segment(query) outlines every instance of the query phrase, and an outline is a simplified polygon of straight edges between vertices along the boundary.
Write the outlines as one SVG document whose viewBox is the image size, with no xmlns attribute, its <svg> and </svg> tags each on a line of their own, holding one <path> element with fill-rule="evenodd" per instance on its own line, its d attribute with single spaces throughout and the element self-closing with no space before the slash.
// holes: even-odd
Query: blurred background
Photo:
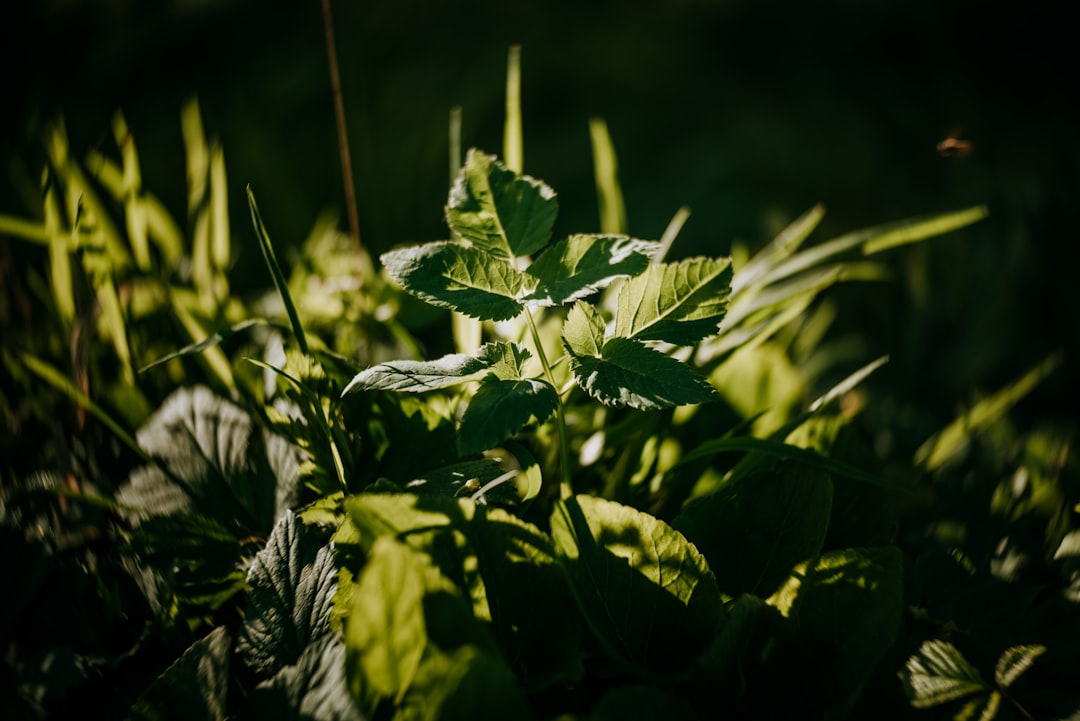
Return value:
<svg viewBox="0 0 1080 721">
<path fill-rule="evenodd" d="M 727 254 L 735 242 L 757 247 L 818 201 L 828 210 L 816 240 L 891 220 L 987 204 L 991 216 L 976 227 L 889 255 L 895 282 L 837 288 L 837 332 L 859 334 L 868 360 L 887 352 L 893 359 L 879 377 L 898 397 L 915 396 L 950 417 L 957 403 L 1002 386 L 1059 348 L 1067 362 L 1024 406 L 1029 413 L 1073 418 L 1080 396 L 1071 361 L 1080 350 L 1071 252 L 1080 218 L 1077 82 L 1068 64 L 1071 26 L 1043 0 L 1000 6 L 964 1 L 738 0 L 500 1 L 370 0 L 332 3 L 363 242 L 373 252 L 447 236 L 442 214 L 448 183 L 448 126 L 452 107 L 463 109 L 462 144 L 501 154 L 507 47 L 522 44 L 525 171 L 550 183 L 561 197 L 557 234 L 599 229 L 588 128 L 590 117 L 606 119 L 618 156 L 631 233 L 656 239 L 680 205 L 692 210 L 672 255 Z M 252 184 L 272 238 L 286 261 L 323 212 L 337 213 L 344 228 L 345 208 L 322 15 L 319 0 L 38 0 L 9 5 L 0 35 L 5 98 L 0 116 L 0 213 L 27 215 L 39 208 L 42 124 L 63 115 L 76 156 L 96 147 L 116 157 L 110 118 L 122 108 L 137 142 L 146 186 L 179 218 L 185 217 L 184 158 L 179 112 L 186 99 L 198 97 L 207 129 L 223 143 L 230 182 L 235 261 L 230 281 L 237 292 L 262 290 L 270 284 L 251 229 L 243 188 Z M 940 152 L 940 142 L 960 140 L 962 152 Z"/>
</svg>

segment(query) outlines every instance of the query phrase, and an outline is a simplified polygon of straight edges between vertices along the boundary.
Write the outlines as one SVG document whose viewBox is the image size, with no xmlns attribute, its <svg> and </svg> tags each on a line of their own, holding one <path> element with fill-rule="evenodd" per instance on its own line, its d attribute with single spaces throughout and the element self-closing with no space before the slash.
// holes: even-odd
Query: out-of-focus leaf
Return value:
<svg viewBox="0 0 1080 721">
<path fill-rule="evenodd" d="M 990 688 L 954 645 L 946 641 L 932 640 L 923 643 L 918 652 L 909 658 L 901 675 L 907 696 L 915 708 L 927 708 L 976 693 L 987 692 Z"/>
<path fill-rule="evenodd" d="M 196 721 L 221 721 L 225 718 L 228 683 L 230 639 L 224 626 L 217 628 L 204 638 L 196 642 L 146 690 L 132 708 L 127 717 L 131 721 L 163 721 L 177 719 Z"/>
<path fill-rule="evenodd" d="M 584 617 L 604 648 L 631 671 L 645 678 L 675 678 L 684 674 L 710 642 L 726 618 L 717 584 L 703 556 L 678 532 L 652 516 L 611 501 L 588 496 L 576 496 L 558 502 L 550 520 L 556 551 Z"/>
<path fill-rule="evenodd" d="M 326 635 L 316 642 L 307 644 L 296 664 L 284 666 L 271 678 L 260 683 L 245 700 L 237 715 L 238 721 L 363 721 L 364 717 L 349 692 L 345 674 L 345 644 L 337 635 Z"/>
<path fill-rule="evenodd" d="M 248 571 L 247 582 L 249 589 L 244 623 L 237 642 L 237 651 L 247 665 L 264 678 L 276 673 L 284 666 L 296 663 L 305 648 L 317 642 L 330 631 L 329 619 L 336 587 L 336 569 L 331 548 L 322 543 L 321 535 L 310 529 L 290 510 L 286 510 L 276 524 L 264 549 L 256 555 Z"/>
<path fill-rule="evenodd" d="M 999 658 L 995 671 L 995 681 L 1001 689 L 1006 689 L 1033 664 L 1036 658 L 1046 652 L 1047 648 L 1042 645 L 1021 645 L 1007 648 Z"/>
</svg>

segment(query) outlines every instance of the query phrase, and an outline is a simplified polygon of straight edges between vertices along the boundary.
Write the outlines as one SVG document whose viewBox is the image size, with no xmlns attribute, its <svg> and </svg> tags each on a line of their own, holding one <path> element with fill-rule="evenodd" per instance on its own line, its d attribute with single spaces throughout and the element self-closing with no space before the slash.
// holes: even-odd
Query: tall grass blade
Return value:
<svg viewBox="0 0 1080 721">
<path fill-rule="evenodd" d="M 42 223 L 37 222 L 11 216 L 0 214 L 0 234 L 48 246 L 51 238 Z"/>
<path fill-rule="evenodd" d="M 285 276 L 277 260 L 270 240 L 257 206 L 251 186 L 247 185 L 247 193 L 250 211 L 253 223 L 263 256 L 270 272 L 275 286 L 281 298 L 300 349 L 305 355 L 310 355 L 310 349 L 295 306 L 289 293 Z"/>
<path fill-rule="evenodd" d="M 208 334 L 202 325 L 191 312 L 181 295 L 173 292 L 173 299 L 172 308 L 178 319 L 191 339 L 196 343 L 204 342 L 208 338 Z M 213 373 L 224 386 L 230 390 L 235 390 L 235 381 L 229 361 L 220 348 L 208 346 L 203 357 Z M 193 303 L 198 304 L 198 298 L 192 298 Z"/>
<path fill-rule="evenodd" d="M 37 376 L 67 396 L 77 404 L 88 411 L 108 428 L 121 441 L 147 462 L 151 460 L 140 447 L 134 437 L 126 430 L 104 409 L 97 404 L 88 396 L 70 379 L 53 366 L 31 354 L 23 353 L 19 355 L 24 365 Z"/>
<path fill-rule="evenodd" d="M 463 112 L 461 106 L 456 106 L 451 109 L 449 117 L 448 139 L 449 151 L 449 181 L 451 185 L 454 183 L 461 169 L 463 157 L 462 142 L 462 132 Z"/>
<path fill-rule="evenodd" d="M 46 169 L 43 174 L 44 194 L 44 230 L 49 243 L 50 273 L 49 277 L 52 294 L 57 306 L 57 310 L 65 325 L 69 325 L 75 317 L 75 305 L 70 256 L 71 240 L 61 229 L 62 225 L 59 203 L 56 196 L 57 190 L 52 174 Z"/>
<path fill-rule="evenodd" d="M 124 204 L 128 240 L 137 268 L 142 271 L 150 271 L 151 263 L 148 239 L 146 214 L 140 198 L 141 192 L 141 172 L 134 138 L 122 113 L 117 112 L 113 120 L 114 138 L 121 153 L 122 167 L 122 194 L 120 199 Z"/>
<path fill-rule="evenodd" d="M 601 118 L 592 118 L 589 122 L 589 126 L 600 215 L 601 232 L 608 234 L 627 234 L 627 222 L 624 201 L 617 174 L 618 166 L 614 147 L 605 121 Z"/>
<path fill-rule="evenodd" d="M 658 264 L 664 261 L 668 254 L 678 234 L 689 218 L 691 213 L 690 209 L 686 206 L 682 206 L 677 210 L 675 214 L 669 222 L 660 238 L 660 247 L 657 253 L 653 257 L 653 263 Z"/>
<path fill-rule="evenodd" d="M 818 204 L 798 218 L 783 230 L 773 241 L 758 252 L 742 267 L 736 271 L 732 284 L 732 292 L 736 293 L 755 284 L 769 269 L 795 252 L 818 225 L 824 216 L 825 210 L 823 205 Z"/>
<path fill-rule="evenodd" d="M 510 45 L 508 53 L 508 59 L 506 85 L 506 113 L 504 133 L 504 157 L 506 167 L 518 174 L 524 173 L 523 148 L 523 137 L 521 103 L 521 45 Z"/>
</svg>

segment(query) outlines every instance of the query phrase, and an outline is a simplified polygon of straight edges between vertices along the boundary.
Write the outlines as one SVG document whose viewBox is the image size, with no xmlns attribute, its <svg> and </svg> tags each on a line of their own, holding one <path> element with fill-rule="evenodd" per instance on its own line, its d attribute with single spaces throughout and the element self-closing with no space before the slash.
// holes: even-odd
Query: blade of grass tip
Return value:
<svg viewBox="0 0 1080 721">
<path fill-rule="evenodd" d="M 774 240 L 759 251 L 741 268 L 735 274 L 732 281 L 732 294 L 757 281 L 768 269 L 791 255 L 809 236 L 820 223 L 825 213 L 824 205 L 819 203 L 794 221 L 778 234 Z"/>
<path fill-rule="evenodd" d="M 508 53 L 507 75 L 506 82 L 506 113 L 504 133 L 504 155 L 507 168 L 518 174 L 523 173 L 523 137 L 521 103 L 521 44 L 510 45 Z"/>
<path fill-rule="evenodd" d="M 653 264 L 660 264 L 667 256 L 676 238 L 690 216 L 691 212 L 688 206 L 681 206 L 669 222 L 664 231 L 660 239 L 660 247 L 658 251 L 654 256 L 652 260 Z"/>
<path fill-rule="evenodd" d="M 310 355 L 310 349 L 296 309 L 287 287 L 286 279 L 277 260 L 267 232 L 257 206 L 252 188 L 249 184 L 246 189 L 252 219 L 263 256 L 270 272 L 276 288 L 282 300 L 291 325 L 301 351 L 306 355 Z"/>
<path fill-rule="evenodd" d="M 872 373 L 888 362 L 890 356 L 884 355 L 857 370 L 810 404 L 809 411 L 814 412 L 853 389 Z"/>
<path fill-rule="evenodd" d="M 925 441 L 916 452 L 915 463 L 928 471 L 935 471 L 965 447 L 967 439 L 984 430 L 1001 418 L 1017 403 L 1027 395 L 1063 362 L 1063 354 L 1059 351 L 1048 357 L 1017 380 L 977 403 L 942 430 Z"/>
<path fill-rule="evenodd" d="M 910 243 L 921 241 L 930 237 L 942 235 L 974 223 L 988 216 L 988 208 L 984 206 L 976 206 L 961 211 L 940 215 L 924 220 L 915 222 L 884 233 L 866 242 L 863 248 L 864 255 L 869 255 Z"/>
<path fill-rule="evenodd" d="M 70 325 L 75 316 L 75 306 L 70 253 L 71 242 L 67 235 L 61 231 L 61 222 L 59 204 L 56 195 L 57 190 L 51 173 L 46 169 L 43 180 L 44 188 L 44 228 L 49 241 L 50 272 L 49 277 L 51 288 L 58 312 L 65 325 Z"/>
<path fill-rule="evenodd" d="M 627 222 L 624 202 L 617 175 L 617 158 L 606 122 L 601 118 L 590 118 L 589 127 L 600 216 L 601 232 L 611 234 L 627 234 Z"/>
<path fill-rule="evenodd" d="M 126 430 L 101 407 L 91 399 L 70 379 L 53 366 L 37 357 L 27 353 L 20 354 L 22 363 L 33 373 L 50 385 L 57 389 L 81 407 L 88 411 L 100 421 L 122 442 L 130 448 L 143 459 L 147 461 L 151 460 L 139 445 L 134 437 Z"/>
<path fill-rule="evenodd" d="M 450 109 L 448 134 L 449 154 L 449 177 L 451 186 L 454 184 L 462 166 L 462 132 L 463 112 L 461 106 L 456 106 Z"/>
<path fill-rule="evenodd" d="M 184 105 L 181 112 L 181 129 L 186 152 L 185 156 L 188 193 L 188 215 L 193 216 L 204 203 L 209 170 L 209 153 L 206 143 L 197 97 L 192 96 Z"/>
<path fill-rule="evenodd" d="M 230 243 L 231 237 L 229 224 L 227 178 L 223 148 L 216 142 L 211 149 L 209 174 L 211 219 L 210 246 L 210 259 L 217 276 L 217 281 L 224 287 L 217 289 L 220 293 L 218 300 L 225 300 L 228 294 L 227 283 L 223 272 L 227 269 L 231 252 Z"/>
<path fill-rule="evenodd" d="M 114 138 L 121 153 L 122 169 L 122 195 L 120 199 L 124 205 L 128 239 L 137 268 L 142 271 L 148 271 L 152 265 L 148 242 L 146 214 L 140 199 L 141 187 L 141 175 L 137 151 L 133 136 L 122 112 L 117 111 L 113 119 Z"/>
<path fill-rule="evenodd" d="M 357 253 L 363 252 L 359 227 L 358 210 L 347 131 L 347 126 L 339 70 L 331 9 L 329 0 L 322 0 L 321 6 L 327 47 L 329 70 L 333 97 L 340 158 L 351 236 Z"/>
<path fill-rule="evenodd" d="M 186 346 L 138 369 L 138 373 L 143 373 L 177 358 L 200 353 L 204 350 L 214 347 L 241 331 L 256 325 L 273 325 L 270 321 L 260 318 L 254 318 L 245 320 L 207 336 L 204 340 Z"/>
</svg>

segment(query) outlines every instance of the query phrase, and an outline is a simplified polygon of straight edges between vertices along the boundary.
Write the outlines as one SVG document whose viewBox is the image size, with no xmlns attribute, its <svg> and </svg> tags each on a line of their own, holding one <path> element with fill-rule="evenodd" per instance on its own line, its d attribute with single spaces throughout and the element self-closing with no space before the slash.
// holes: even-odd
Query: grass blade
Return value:
<svg viewBox="0 0 1080 721">
<path fill-rule="evenodd" d="M 592 118 L 589 122 L 589 126 L 600 215 L 601 232 L 608 234 L 627 234 L 627 222 L 624 201 L 617 174 L 618 166 L 614 147 L 605 121 L 600 118 Z"/>
<path fill-rule="evenodd" d="M 247 194 L 251 216 L 263 255 L 271 274 L 275 286 L 281 297 L 300 349 L 306 355 L 310 355 L 310 349 L 295 306 L 288 291 L 286 279 L 277 260 L 267 232 L 257 206 L 251 186 L 247 185 Z"/>
<path fill-rule="evenodd" d="M 506 86 L 506 114 L 504 134 L 504 155 L 506 167 L 518 174 L 523 173 L 523 137 L 521 103 L 521 46 L 516 44 L 509 47 Z"/>
</svg>

